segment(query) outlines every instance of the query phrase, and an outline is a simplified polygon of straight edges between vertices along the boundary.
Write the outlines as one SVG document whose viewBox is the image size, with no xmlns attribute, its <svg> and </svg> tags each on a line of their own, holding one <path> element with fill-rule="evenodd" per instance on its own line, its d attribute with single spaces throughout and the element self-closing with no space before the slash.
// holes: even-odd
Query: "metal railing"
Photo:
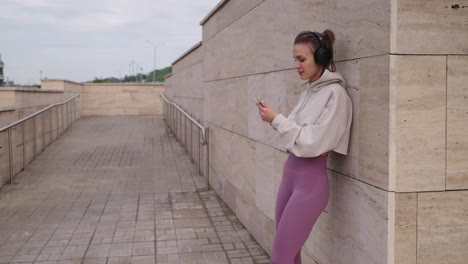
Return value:
<svg viewBox="0 0 468 264">
<path fill-rule="evenodd" d="M 190 157 L 192 162 L 197 161 L 199 174 L 202 174 L 202 160 L 204 155 L 205 161 L 205 176 L 209 181 L 209 130 L 203 126 L 176 104 L 172 102 L 162 94 L 159 95 L 163 98 L 163 113 L 166 124 L 170 130 L 175 136 L 178 141 L 184 146 L 187 153 Z M 196 142 L 193 141 L 194 135 L 194 126 L 198 133 L 195 133 L 197 138 Z M 194 143 L 198 146 L 194 149 Z M 201 150 L 203 145 L 204 152 Z M 194 156 L 198 154 L 197 158 Z"/>
<path fill-rule="evenodd" d="M 79 93 L 62 102 L 50 105 L 38 111 L 0 129 L 0 138 L 3 138 L 3 133 L 7 133 L 8 159 L 8 172 L 10 180 L 10 184 L 13 184 L 13 177 L 20 171 L 25 169 L 28 162 L 27 155 L 27 146 L 29 141 L 33 140 L 33 147 L 32 156 L 29 161 L 34 160 L 39 153 L 45 149 L 45 147 L 56 139 L 64 132 L 65 132 L 77 117 L 76 108 L 76 101 L 75 99 L 79 97 Z M 22 167 L 15 172 L 15 165 L 14 156 L 15 152 L 18 147 L 22 147 Z M 26 122 L 29 122 L 32 127 L 32 138 L 27 139 Z M 21 127 L 21 144 L 18 145 L 17 134 L 17 127 Z M 4 140 L 0 140 L 0 153 L 2 152 Z M 55 123 L 53 125 L 53 112 L 56 114 Z M 38 146 L 38 141 L 42 139 L 42 146 Z M 38 136 L 38 125 L 41 128 Z M 53 130 L 56 130 L 55 137 L 53 135 Z M 46 129 L 47 124 L 50 130 L 46 131 Z M 46 138 L 48 140 L 48 144 L 46 146 Z M 49 134 L 47 138 L 45 134 Z"/>
</svg>

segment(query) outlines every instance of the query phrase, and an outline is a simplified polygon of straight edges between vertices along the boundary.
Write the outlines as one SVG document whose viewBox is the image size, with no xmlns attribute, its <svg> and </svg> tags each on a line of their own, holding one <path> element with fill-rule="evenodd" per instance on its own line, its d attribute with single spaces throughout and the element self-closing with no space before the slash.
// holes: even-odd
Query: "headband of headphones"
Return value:
<svg viewBox="0 0 468 264">
<path fill-rule="evenodd" d="M 317 64 L 324 66 L 328 65 L 333 56 L 333 50 L 329 48 L 326 47 L 322 36 L 320 33 L 316 32 L 312 32 L 317 38 L 319 41 L 320 46 L 315 52 L 314 57 Z"/>
</svg>

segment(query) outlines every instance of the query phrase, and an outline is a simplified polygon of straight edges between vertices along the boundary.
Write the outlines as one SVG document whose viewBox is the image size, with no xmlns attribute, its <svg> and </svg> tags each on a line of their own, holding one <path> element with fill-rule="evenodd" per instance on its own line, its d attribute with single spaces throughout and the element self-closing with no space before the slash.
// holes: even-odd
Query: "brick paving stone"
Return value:
<svg viewBox="0 0 468 264">
<path fill-rule="evenodd" d="M 86 252 L 87 246 L 85 245 L 75 245 L 73 246 L 67 246 L 61 256 L 60 260 L 79 259 L 83 258 Z"/>
<path fill-rule="evenodd" d="M 133 251 L 132 255 L 135 256 L 140 256 L 155 255 L 155 245 L 154 241 L 152 242 L 138 242 L 133 244 Z"/>
<path fill-rule="evenodd" d="M 107 258 L 87 258 L 83 259 L 83 260 L 82 264 L 106 264 L 107 262 Z"/>
<path fill-rule="evenodd" d="M 108 260 L 107 264 L 132 264 L 132 257 L 109 257 Z"/>
<path fill-rule="evenodd" d="M 8 256 L 0 256 L 0 263 L 9 263 L 12 259 L 14 256 L 12 255 Z"/>
<path fill-rule="evenodd" d="M 269 257 L 237 218 L 224 201 L 212 190 L 208 189 L 206 178 L 198 174 L 198 166 L 191 162 L 183 148 L 167 130 L 162 119 L 150 117 L 87 117 L 80 119 L 58 139 L 50 145 L 31 162 L 25 170 L 16 176 L 14 185 L 7 185 L 0 190 L 0 263 L 87 264 L 144 264 L 148 263 L 173 264 L 224 264 L 269 263 Z"/>
<path fill-rule="evenodd" d="M 133 242 L 143 242 L 154 241 L 155 239 L 154 230 L 136 230 L 134 234 Z"/>
<path fill-rule="evenodd" d="M 111 246 L 109 256 L 131 256 L 132 254 L 133 247 L 133 243 L 112 243 Z"/>
<path fill-rule="evenodd" d="M 65 249 L 65 246 L 60 246 L 56 247 L 45 247 L 40 253 L 36 260 L 37 261 L 56 261 L 60 260 L 60 258 Z"/>
<path fill-rule="evenodd" d="M 153 255 L 151 256 L 134 256 L 132 259 L 132 264 L 154 264 L 155 262 L 155 256 Z"/>
<path fill-rule="evenodd" d="M 90 258 L 107 257 L 109 256 L 110 248 L 111 244 L 92 244 L 88 247 L 85 258 Z"/>
</svg>

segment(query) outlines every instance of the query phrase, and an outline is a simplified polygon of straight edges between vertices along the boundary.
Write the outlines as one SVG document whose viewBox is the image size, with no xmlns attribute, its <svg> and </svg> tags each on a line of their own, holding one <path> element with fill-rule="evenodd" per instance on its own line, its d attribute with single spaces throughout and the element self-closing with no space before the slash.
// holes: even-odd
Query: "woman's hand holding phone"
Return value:
<svg viewBox="0 0 468 264">
<path fill-rule="evenodd" d="M 263 100 L 260 101 L 254 97 L 254 99 L 259 110 L 259 114 L 263 121 L 268 122 L 270 125 L 273 120 L 279 113 L 270 106 L 266 104 Z"/>
<path fill-rule="evenodd" d="M 260 100 L 256 99 L 258 98 L 253 97 L 253 100 L 258 104 L 262 105 L 263 106 L 262 104 L 263 100 L 262 99 Z"/>
</svg>

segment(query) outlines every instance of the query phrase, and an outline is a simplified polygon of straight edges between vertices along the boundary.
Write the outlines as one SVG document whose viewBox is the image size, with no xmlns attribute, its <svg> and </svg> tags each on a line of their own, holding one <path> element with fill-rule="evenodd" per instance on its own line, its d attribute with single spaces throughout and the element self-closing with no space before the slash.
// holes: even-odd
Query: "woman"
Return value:
<svg viewBox="0 0 468 264">
<path fill-rule="evenodd" d="M 285 148 L 290 154 L 284 165 L 282 181 L 279 188 L 275 213 L 276 232 L 271 257 L 271 264 L 301 264 L 301 249 L 310 234 L 317 219 L 328 203 L 329 195 L 329 185 L 326 166 L 329 150 L 346 155 L 348 147 L 352 115 L 352 106 L 351 101 L 345 90 L 345 83 L 341 75 L 335 72 L 335 66 L 333 58 L 333 46 L 335 38 L 333 32 L 328 29 L 321 33 L 308 31 L 302 32 L 295 38 L 293 52 L 295 67 L 301 79 L 308 81 L 307 88 L 300 96 L 299 101 L 287 118 L 264 102 L 256 103 L 263 121 L 270 123 L 273 128 L 278 131 L 280 137 L 285 143 Z"/>
</svg>

